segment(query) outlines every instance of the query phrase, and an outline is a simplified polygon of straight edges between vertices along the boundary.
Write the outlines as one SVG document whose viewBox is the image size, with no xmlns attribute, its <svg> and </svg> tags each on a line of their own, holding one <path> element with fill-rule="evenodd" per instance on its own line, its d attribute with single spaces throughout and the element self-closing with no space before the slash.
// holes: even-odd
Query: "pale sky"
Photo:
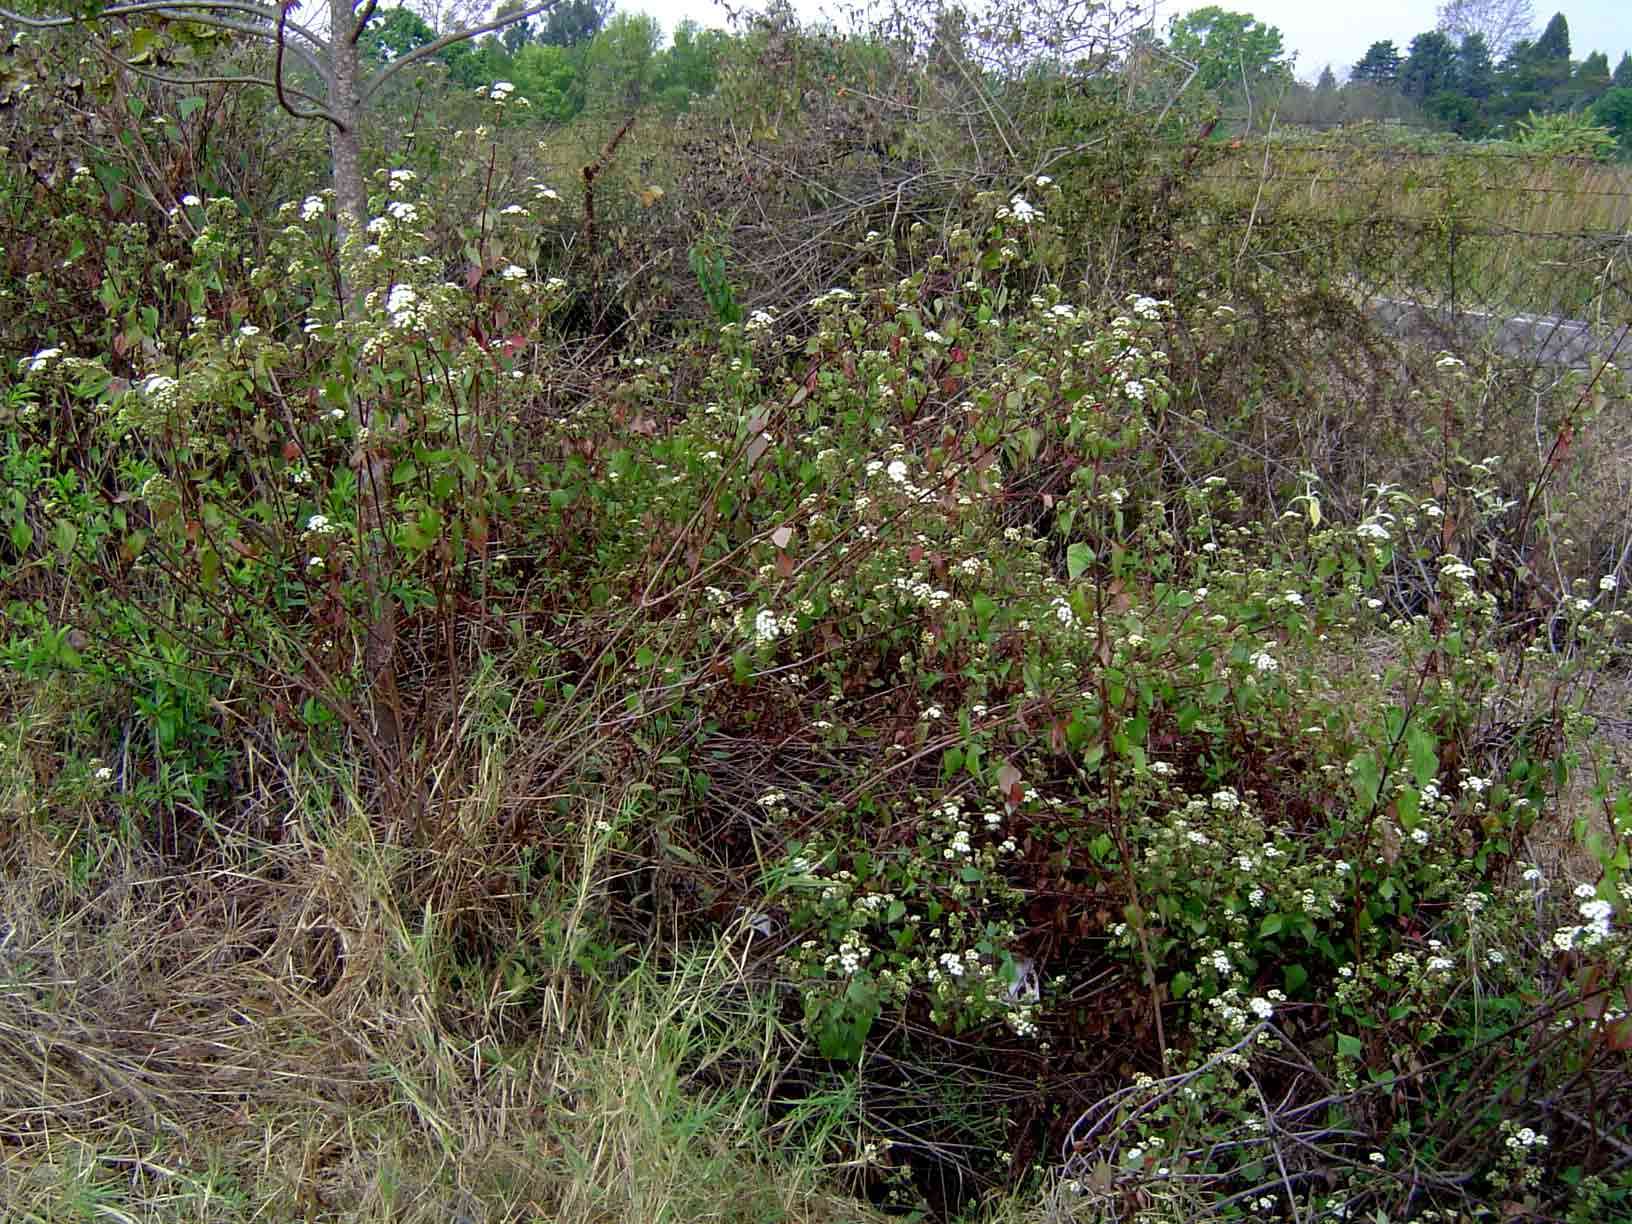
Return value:
<svg viewBox="0 0 1632 1224">
<path fill-rule="evenodd" d="M 1377 40 L 1392 38 L 1403 54 L 1413 36 L 1434 27 L 1436 0 L 1369 0 L 1363 5 L 1327 0 L 1157 0 L 1157 28 L 1163 31 L 1172 16 L 1213 2 L 1228 10 L 1245 12 L 1281 30 L 1286 46 L 1295 53 L 1298 76 L 1312 81 L 1328 61 L 1340 77 Z M 1606 51 L 1612 71 L 1623 52 L 1632 50 L 1632 5 L 1626 0 L 1534 0 L 1538 33 L 1555 11 L 1563 11 L 1569 24 L 1573 57 L 1579 60 L 1594 49 Z M 682 19 L 691 18 L 706 26 L 726 26 L 726 10 L 708 0 L 619 0 L 620 11 L 644 11 L 658 18 L 669 31 Z M 795 8 L 808 19 L 819 15 L 825 6 L 818 0 L 795 0 Z"/>
</svg>

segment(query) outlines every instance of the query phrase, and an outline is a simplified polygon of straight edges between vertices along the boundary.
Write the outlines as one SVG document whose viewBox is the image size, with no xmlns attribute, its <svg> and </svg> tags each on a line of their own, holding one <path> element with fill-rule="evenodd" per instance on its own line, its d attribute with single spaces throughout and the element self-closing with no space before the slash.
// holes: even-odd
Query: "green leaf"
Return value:
<svg viewBox="0 0 1632 1224">
<path fill-rule="evenodd" d="M 1401 826 L 1409 833 L 1419 824 L 1420 800 L 1420 792 L 1413 787 L 1402 787 L 1396 799 L 1396 808 Z"/>
<path fill-rule="evenodd" d="M 1413 774 L 1419 788 L 1423 788 L 1436 779 L 1439 771 L 1439 763 L 1436 750 L 1437 742 L 1432 734 L 1421 727 L 1413 726 L 1408 733 L 1407 742 Z"/>
<path fill-rule="evenodd" d="M 141 27 L 132 31 L 130 38 L 130 52 L 128 57 L 131 63 L 140 63 L 146 59 L 159 37 L 158 31 L 150 27 Z"/>
<path fill-rule="evenodd" d="M 1284 917 L 1278 913 L 1272 913 L 1265 916 L 1261 924 L 1259 935 L 1262 939 L 1272 936 L 1283 930 Z"/>
<path fill-rule="evenodd" d="M 1095 560 L 1095 555 L 1091 547 L 1087 543 L 1079 541 L 1070 545 L 1067 550 L 1067 567 L 1069 578 L 1074 581 L 1080 577 Z"/>
<path fill-rule="evenodd" d="M 195 95 L 190 95 L 179 100 L 177 104 L 177 111 L 180 118 L 185 121 L 205 105 L 205 98 Z"/>
<path fill-rule="evenodd" d="M 1193 983 L 1192 975 L 1182 971 L 1175 974 L 1172 980 L 1170 992 L 1172 999 L 1181 999 L 1188 993 Z"/>
<path fill-rule="evenodd" d="M 1308 980 L 1308 972 L 1298 963 L 1288 963 L 1284 968 L 1285 989 L 1289 995 L 1294 994 L 1300 990 Z"/>
<path fill-rule="evenodd" d="M 1380 769 L 1375 755 L 1368 751 L 1357 754 L 1350 762 L 1350 770 L 1354 787 L 1363 807 L 1367 809 L 1373 808 L 1377 801 L 1381 779 Z"/>
<path fill-rule="evenodd" d="M 1339 1033 L 1337 1037 L 1337 1045 L 1338 1051 L 1341 1056 L 1358 1060 L 1363 1057 L 1364 1049 L 1362 1042 L 1356 1037 Z"/>
</svg>

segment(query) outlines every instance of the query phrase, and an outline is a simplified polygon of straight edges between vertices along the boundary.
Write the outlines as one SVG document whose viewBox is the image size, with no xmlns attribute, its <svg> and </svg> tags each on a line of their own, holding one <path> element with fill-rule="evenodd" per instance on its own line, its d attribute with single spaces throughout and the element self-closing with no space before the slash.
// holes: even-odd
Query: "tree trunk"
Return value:
<svg viewBox="0 0 1632 1224">
<path fill-rule="evenodd" d="M 358 52 L 354 38 L 356 17 L 350 0 L 330 0 L 333 86 L 330 95 L 330 109 L 339 123 L 331 129 L 331 155 L 340 245 L 343 252 L 348 238 L 359 232 L 366 221 L 367 194 L 362 165 L 360 133 L 361 107 Z"/>
<path fill-rule="evenodd" d="M 364 673 L 377 743 L 387 754 L 400 761 L 402 730 L 394 668 L 397 633 L 396 603 L 382 579 L 386 554 L 382 542 L 391 485 L 389 453 L 380 442 L 363 442 L 354 463 L 358 484 L 359 531 L 363 544 L 357 561 L 369 603 L 363 655 Z M 354 255 L 347 247 L 362 234 L 367 218 L 367 190 L 362 163 L 360 131 L 362 111 L 354 0 L 330 0 L 332 89 L 329 108 L 339 123 L 331 129 L 331 153 L 340 258 L 342 311 L 355 315 L 355 282 L 346 269 Z M 363 401 L 354 397 L 351 410 L 360 430 L 379 424 L 366 418 Z"/>
</svg>

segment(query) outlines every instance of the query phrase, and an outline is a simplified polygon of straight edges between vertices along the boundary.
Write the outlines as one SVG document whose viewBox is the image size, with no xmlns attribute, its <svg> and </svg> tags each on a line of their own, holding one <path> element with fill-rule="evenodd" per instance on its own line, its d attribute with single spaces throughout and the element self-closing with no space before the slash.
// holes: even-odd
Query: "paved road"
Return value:
<svg viewBox="0 0 1632 1224">
<path fill-rule="evenodd" d="M 1367 312 L 1385 329 L 1404 338 L 1421 338 L 1424 342 L 1453 347 L 1469 344 L 1490 345 L 1498 352 L 1513 359 L 1544 365 L 1587 369 L 1594 358 L 1611 358 L 1624 367 L 1632 364 L 1632 324 L 1605 325 L 1554 316 L 1529 315 L 1499 316 L 1483 312 L 1450 310 L 1386 297 L 1372 297 L 1366 304 Z"/>
</svg>

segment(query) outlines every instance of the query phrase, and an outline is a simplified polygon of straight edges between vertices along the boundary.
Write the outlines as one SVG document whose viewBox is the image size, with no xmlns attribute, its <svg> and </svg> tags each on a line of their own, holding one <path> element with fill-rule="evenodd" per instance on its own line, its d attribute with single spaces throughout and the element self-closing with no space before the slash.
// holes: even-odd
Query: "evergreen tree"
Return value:
<svg viewBox="0 0 1632 1224">
<path fill-rule="evenodd" d="M 1570 40 L 1567 21 L 1563 14 L 1560 12 L 1553 15 L 1540 38 L 1536 40 L 1532 47 L 1533 54 L 1537 62 L 1556 62 L 1561 60 L 1566 63 L 1570 60 L 1571 52 Z"/>
<path fill-rule="evenodd" d="M 1338 85 L 1331 64 L 1326 64 L 1317 81 L 1315 92 L 1324 95 L 1334 93 Z"/>
<path fill-rule="evenodd" d="M 1572 78 L 1570 104 L 1572 108 L 1590 106 L 1607 92 L 1611 84 L 1611 76 L 1606 53 L 1594 50 L 1576 68 Z"/>
<path fill-rule="evenodd" d="M 1438 30 L 1418 34 L 1412 41 L 1407 57 L 1399 69 L 1398 85 L 1403 95 L 1420 103 L 1455 86 L 1458 66 L 1456 49 L 1449 38 Z"/>
<path fill-rule="evenodd" d="M 1457 66 L 1456 87 L 1459 93 L 1481 104 L 1489 99 L 1495 87 L 1496 79 L 1495 65 L 1483 34 L 1473 33 L 1463 38 L 1457 53 Z"/>
<path fill-rule="evenodd" d="M 1392 40 L 1382 40 L 1373 43 L 1359 62 L 1355 64 L 1351 74 L 1353 80 L 1382 85 L 1391 85 L 1397 80 L 1403 60 Z"/>
<path fill-rule="evenodd" d="M 1612 83 L 1615 87 L 1624 88 L 1632 88 L 1632 53 L 1624 52 L 1612 76 Z"/>
<path fill-rule="evenodd" d="M 1518 43 L 1504 62 L 1499 75 L 1501 88 L 1495 108 L 1504 119 L 1512 122 L 1532 113 L 1545 114 L 1568 106 L 1571 78 L 1570 43 L 1567 22 L 1562 13 L 1556 13 L 1541 36 L 1533 42 L 1525 40 Z"/>
</svg>

